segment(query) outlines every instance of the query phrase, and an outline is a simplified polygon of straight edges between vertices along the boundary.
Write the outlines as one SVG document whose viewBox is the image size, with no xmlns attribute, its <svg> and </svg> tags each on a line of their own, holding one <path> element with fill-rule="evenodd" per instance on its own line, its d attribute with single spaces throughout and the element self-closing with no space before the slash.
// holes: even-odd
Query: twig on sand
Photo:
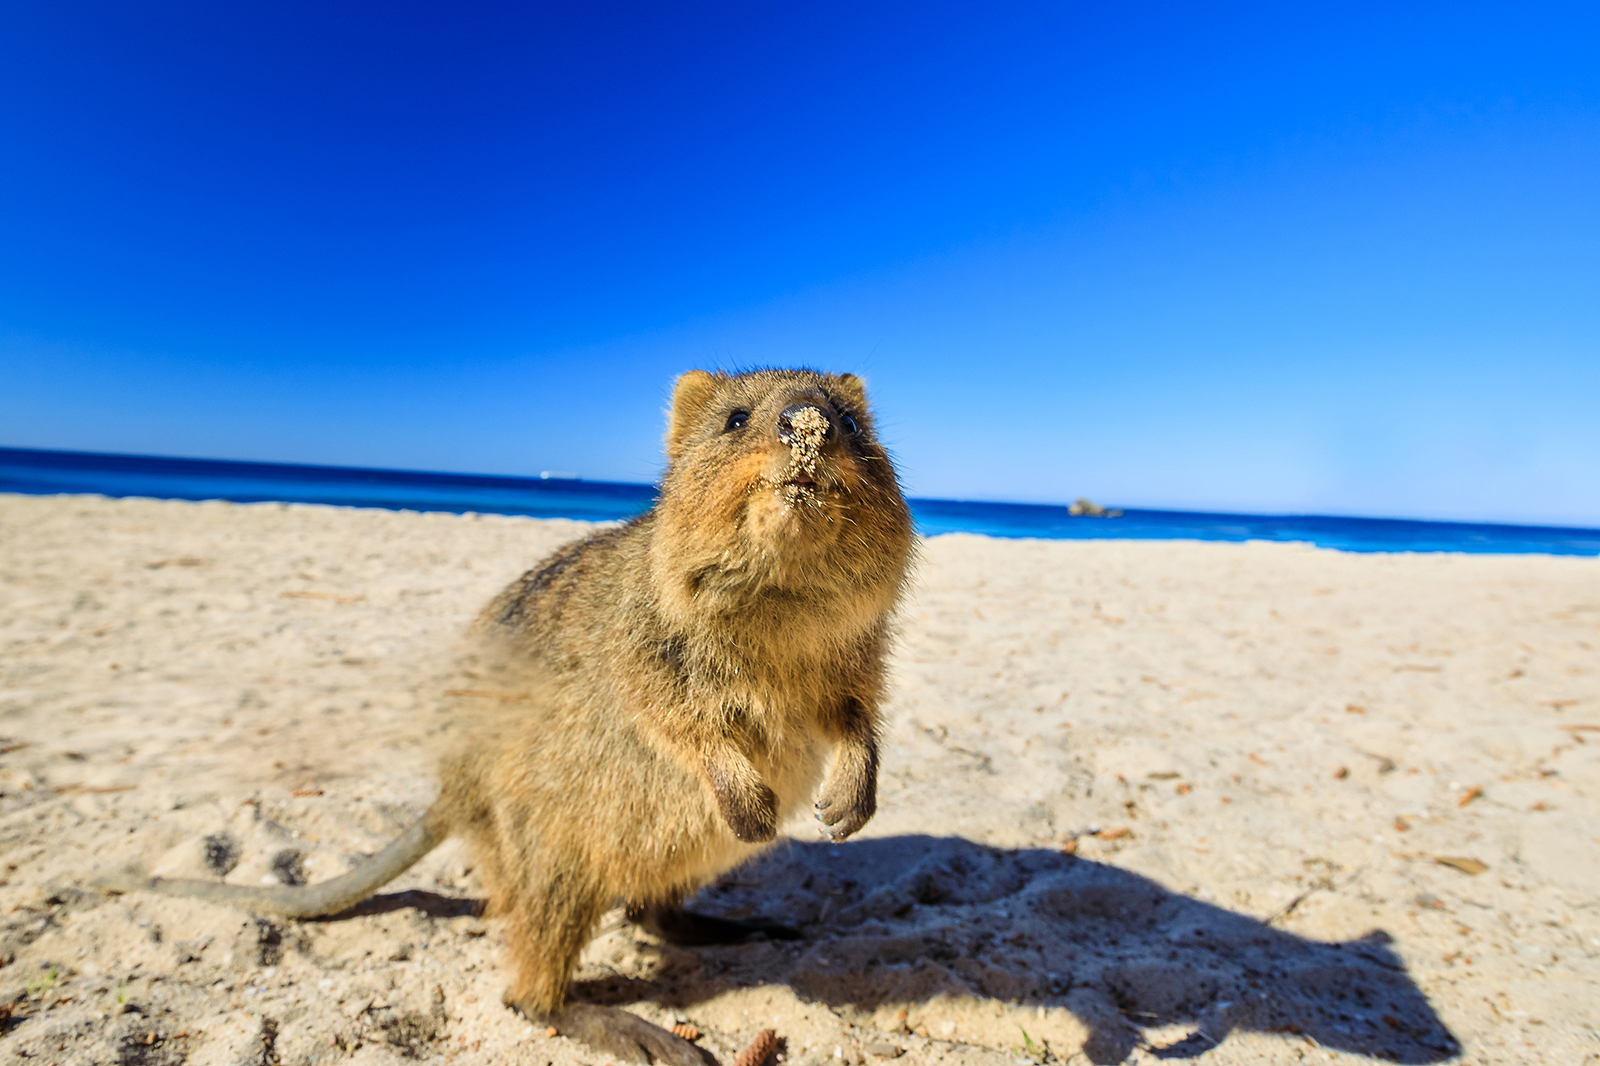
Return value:
<svg viewBox="0 0 1600 1066">
<path fill-rule="evenodd" d="M 1348 887 L 1361 877 L 1366 871 L 1367 867 L 1363 866 L 1356 870 L 1341 884 L 1337 884 L 1330 878 L 1321 878 L 1306 889 L 1294 897 L 1282 907 L 1264 920 L 1264 925 L 1272 926 L 1294 912 L 1299 906 L 1316 893 L 1324 891 L 1337 891 Z"/>
</svg>

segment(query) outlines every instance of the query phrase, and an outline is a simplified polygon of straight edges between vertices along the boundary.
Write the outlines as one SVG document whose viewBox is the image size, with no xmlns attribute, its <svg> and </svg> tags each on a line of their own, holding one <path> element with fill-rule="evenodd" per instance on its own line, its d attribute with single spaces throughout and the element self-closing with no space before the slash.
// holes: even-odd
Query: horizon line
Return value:
<svg viewBox="0 0 1600 1066">
<path fill-rule="evenodd" d="M 282 468 L 336 472 L 353 472 L 442 479 L 525 482 L 533 485 L 575 484 L 656 490 L 658 484 L 591 479 L 546 471 L 536 474 L 496 474 L 269 460 L 161 455 L 69 449 L 28 448 L 0 445 L 0 456 L 23 453 L 42 456 L 68 456 L 105 459 Z M 1257 512 L 1178 509 L 1167 507 L 1152 507 L 1094 501 L 1123 512 L 1263 519 L 1326 519 L 1348 521 L 1600 533 L 1600 527 L 1537 523 L 1300 512 Z M 917 496 L 906 496 L 907 502 L 1068 510 L 1069 503 Z M 1117 521 L 1115 517 L 1073 516 L 1090 522 Z"/>
</svg>

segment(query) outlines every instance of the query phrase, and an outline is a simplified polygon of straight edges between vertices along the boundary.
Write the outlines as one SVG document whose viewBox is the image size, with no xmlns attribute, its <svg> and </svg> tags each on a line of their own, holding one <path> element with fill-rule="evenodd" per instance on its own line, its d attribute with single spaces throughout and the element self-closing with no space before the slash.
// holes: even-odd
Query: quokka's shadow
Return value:
<svg viewBox="0 0 1600 1066">
<path fill-rule="evenodd" d="M 1065 1007 L 1090 1030 L 1083 1052 L 1094 1063 L 1121 1063 L 1137 1047 L 1166 1058 L 1196 1058 L 1237 1030 L 1280 1032 L 1286 1041 L 1311 1038 L 1324 1046 L 1402 1063 L 1434 1063 L 1458 1055 L 1461 1046 L 1432 1008 L 1381 931 L 1338 944 L 1306 940 L 1249 917 L 1173 892 L 1132 872 L 1043 849 L 1001 850 L 958 839 L 913 835 L 829 845 L 796 843 L 776 849 L 702 892 L 690 907 L 731 917 L 755 914 L 801 928 L 808 938 L 799 945 L 761 942 L 693 950 L 699 961 L 665 967 L 658 981 L 583 981 L 576 994 L 613 1003 L 648 999 L 685 1007 L 726 989 L 776 983 L 837 1009 L 871 1010 L 886 1003 L 923 1003 L 940 995 L 988 998 L 1030 1007 Z M 1153 1048 L 1144 1031 L 1176 1024 L 1193 1027 L 1188 1037 Z"/>
</svg>

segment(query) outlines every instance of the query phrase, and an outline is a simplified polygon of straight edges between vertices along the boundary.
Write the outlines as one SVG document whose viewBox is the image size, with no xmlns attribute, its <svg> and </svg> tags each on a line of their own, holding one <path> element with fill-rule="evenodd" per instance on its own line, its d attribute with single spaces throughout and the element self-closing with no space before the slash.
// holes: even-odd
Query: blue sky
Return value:
<svg viewBox="0 0 1600 1066">
<path fill-rule="evenodd" d="M 729 4 L 84 3 L 56 0 L 0 8 L 0 445 L 502 473 L 568 470 L 596 479 L 651 481 L 659 469 L 660 414 L 673 376 L 685 369 L 800 363 L 865 375 L 909 490 L 921 496 L 1060 502 L 1081 494 L 1129 506 L 1600 524 L 1600 8 L 1582 4 Z"/>
</svg>

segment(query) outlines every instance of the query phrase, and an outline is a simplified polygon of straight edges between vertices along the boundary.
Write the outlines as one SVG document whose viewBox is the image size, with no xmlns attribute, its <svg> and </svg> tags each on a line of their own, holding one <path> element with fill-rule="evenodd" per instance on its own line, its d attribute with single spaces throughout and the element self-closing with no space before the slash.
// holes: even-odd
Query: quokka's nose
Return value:
<svg viewBox="0 0 1600 1066">
<path fill-rule="evenodd" d="M 826 410 L 817 404 L 807 403 L 795 403 L 782 410 L 777 421 L 777 433 L 781 441 L 790 442 L 800 435 L 820 436 L 824 441 L 834 434 L 833 419 Z"/>
</svg>

